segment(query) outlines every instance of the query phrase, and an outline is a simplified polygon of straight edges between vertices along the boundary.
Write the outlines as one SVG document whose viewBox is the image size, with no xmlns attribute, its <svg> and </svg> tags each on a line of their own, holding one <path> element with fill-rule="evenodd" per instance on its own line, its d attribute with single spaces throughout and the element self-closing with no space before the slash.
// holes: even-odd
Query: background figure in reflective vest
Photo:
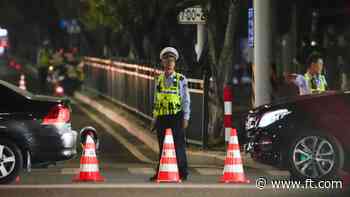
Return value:
<svg viewBox="0 0 350 197">
<path fill-rule="evenodd" d="M 186 180 L 188 175 L 187 166 L 186 147 L 184 131 L 188 126 L 188 122 L 190 117 L 190 99 L 187 80 L 185 76 L 179 73 L 175 72 L 175 66 L 178 59 L 179 55 L 176 49 L 171 47 L 165 47 L 160 54 L 161 63 L 164 69 L 164 73 L 158 76 L 155 80 L 155 85 L 154 104 L 153 113 L 154 119 L 152 123 L 152 128 L 156 128 L 159 145 L 159 158 L 160 160 L 166 128 L 172 128 L 174 140 L 176 151 L 177 163 L 178 163 L 180 179 Z M 152 182 L 157 178 L 157 174 L 150 178 Z M 158 162 L 157 173 L 159 166 Z"/>
<path fill-rule="evenodd" d="M 49 40 L 45 40 L 43 43 L 42 47 L 39 51 L 37 59 L 38 72 L 39 76 L 39 82 L 41 93 L 43 94 L 47 93 L 48 89 L 47 84 L 47 78 L 49 63 L 50 65 L 51 52 L 49 44 L 50 44 Z"/>
<path fill-rule="evenodd" d="M 322 74 L 323 66 L 323 59 L 317 54 L 313 54 L 308 58 L 307 62 L 309 66 L 306 73 L 303 75 L 293 74 L 289 74 L 287 77 L 287 81 L 291 82 L 298 86 L 300 95 L 312 94 L 325 92 L 327 89 L 327 82 L 324 75 Z"/>
</svg>

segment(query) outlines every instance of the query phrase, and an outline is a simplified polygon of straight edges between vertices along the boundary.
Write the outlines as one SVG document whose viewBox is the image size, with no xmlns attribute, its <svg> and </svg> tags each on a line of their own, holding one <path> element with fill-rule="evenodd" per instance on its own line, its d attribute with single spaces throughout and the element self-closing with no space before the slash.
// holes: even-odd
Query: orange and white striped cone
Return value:
<svg viewBox="0 0 350 197">
<path fill-rule="evenodd" d="M 159 169 L 156 182 L 160 183 L 161 182 L 181 182 L 181 181 L 179 177 L 179 173 L 176 156 L 175 147 L 172 132 L 172 130 L 168 128 L 166 131 L 164 140 L 162 153 L 159 166 Z"/>
<path fill-rule="evenodd" d="M 96 182 L 100 182 L 104 181 L 104 177 L 100 176 L 98 162 L 96 154 L 96 148 L 95 143 L 91 136 L 87 135 L 86 139 L 86 143 L 83 146 L 83 154 L 80 161 L 80 171 L 78 175 L 77 174 L 73 180 L 73 181 L 80 182 L 89 182 L 87 181 Z"/>
<path fill-rule="evenodd" d="M 249 183 L 249 180 L 245 178 L 242 160 L 240 152 L 240 148 L 239 146 L 237 134 L 237 130 L 233 128 L 231 131 L 231 134 L 228 147 L 227 149 L 227 153 L 225 161 L 225 166 L 223 171 L 223 175 L 220 180 L 220 182 L 227 183 Z"/>
<path fill-rule="evenodd" d="M 20 89 L 26 90 L 26 84 L 25 79 L 25 75 L 22 74 L 20 77 L 19 86 Z"/>
</svg>

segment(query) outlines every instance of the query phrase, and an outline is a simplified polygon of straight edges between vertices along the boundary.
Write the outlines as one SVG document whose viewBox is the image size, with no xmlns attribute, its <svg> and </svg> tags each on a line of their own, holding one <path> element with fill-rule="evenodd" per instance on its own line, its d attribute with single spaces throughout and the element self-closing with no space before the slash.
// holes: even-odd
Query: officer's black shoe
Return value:
<svg viewBox="0 0 350 197">
<path fill-rule="evenodd" d="M 183 181 L 187 181 L 188 175 L 188 173 L 183 173 L 181 174 L 180 172 L 180 179 Z"/>
<path fill-rule="evenodd" d="M 154 182 L 157 178 L 157 174 L 156 174 L 148 179 L 150 180 L 148 181 Z"/>
<path fill-rule="evenodd" d="M 187 181 L 187 176 L 184 176 L 179 179 L 182 181 Z"/>
</svg>

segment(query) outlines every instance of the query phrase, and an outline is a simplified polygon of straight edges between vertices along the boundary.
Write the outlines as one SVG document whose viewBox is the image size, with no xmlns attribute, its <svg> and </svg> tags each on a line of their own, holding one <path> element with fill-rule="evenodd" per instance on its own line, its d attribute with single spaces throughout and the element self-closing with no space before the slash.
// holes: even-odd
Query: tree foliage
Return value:
<svg viewBox="0 0 350 197">
<path fill-rule="evenodd" d="M 244 1 L 243 0 L 235 1 L 224 1 L 206 0 L 202 6 L 207 8 L 208 20 L 207 26 L 208 28 L 208 62 L 213 82 L 209 92 L 209 133 L 212 141 L 222 140 L 224 133 L 223 123 L 224 111 L 223 92 L 224 86 L 230 84 L 232 77 L 232 72 L 233 64 L 239 60 L 235 60 L 235 53 L 240 53 L 235 47 L 239 41 L 237 38 L 238 30 L 238 22 L 240 10 Z"/>
<path fill-rule="evenodd" d="M 185 8 L 199 3 L 199 1 L 195 1 L 183 0 L 179 1 L 169 0 L 151 0 L 147 1 L 137 0 L 133 1 L 121 0 L 88 0 L 87 8 L 83 14 L 83 21 L 85 25 L 91 29 L 97 29 L 102 26 L 114 32 L 108 37 L 118 37 L 120 48 L 115 49 L 119 55 L 123 56 L 131 54 L 138 59 L 146 59 L 152 61 L 156 61 L 160 48 L 165 45 L 174 44 L 178 45 L 181 51 L 186 51 L 188 55 L 187 51 L 194 50 L 193 47 L 189 50 L 191 43 L 183 37 L 185 27 L 179 28 L 177 21 L 177 14 Z M 185 57 L 185 61 L 188 65 L 193 63 L 193 58 Z M 105 38 L 106 44 L 110 43 L 113 38 Z M 129 49 L 127 53 L 123 52 L 125 48 Z M 128 46 L 125 46 L 125 41 Z M 189 39 L 193 39 L 191 36 Z"/>
</svg>

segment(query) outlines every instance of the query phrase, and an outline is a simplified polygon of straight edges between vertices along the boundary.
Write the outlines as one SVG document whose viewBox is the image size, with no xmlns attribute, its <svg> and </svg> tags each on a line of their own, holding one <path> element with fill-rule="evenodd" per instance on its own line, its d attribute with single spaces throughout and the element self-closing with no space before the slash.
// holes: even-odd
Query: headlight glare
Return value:
<svg viewBox="0 0 350 197">
<path fill-rule="evenodd" d="M 287 115 L 291 113 L 292 112 L 286 109 L 281 109 L 279 110 L 278 110 L 267 112 L 263 115 L 259 122 L 258 127 L 263 128 L 261 127 L 265 127 L 283 118 Z"/>
</svg>

